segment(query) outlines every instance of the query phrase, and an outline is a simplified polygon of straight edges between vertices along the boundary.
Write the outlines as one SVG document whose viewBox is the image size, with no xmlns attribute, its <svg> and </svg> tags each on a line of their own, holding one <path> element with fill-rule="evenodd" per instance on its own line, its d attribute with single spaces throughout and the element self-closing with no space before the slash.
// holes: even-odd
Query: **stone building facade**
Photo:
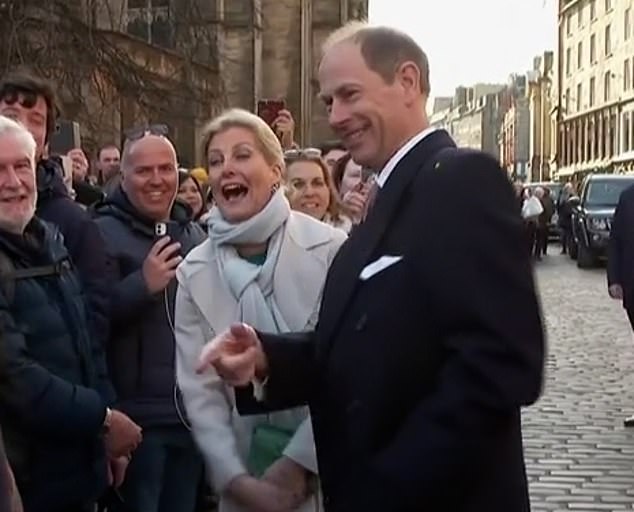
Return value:
<svg viewBox="0 0 634 512">
<path fill-rule="evenodd" d="M 329 33 L 351 19 L 367 19 L 368 0 L 73 0 L 73 11 L 86 33 L 80 37 L 88 44 L 93 36 L 105 42 L 110 53 L 120 52 L 143 78 L 137 81 L 127 73 L 119 73 L 120 82 L 127 82 L 123 88 L 101 64 L 105 59 L 96 59 L 90 74 L 59 87 L 65 117 L 80 122 L 83 138 L 89 152 L 101 144 L 121 141 L 125 129 L 143 123 L 168 123 L 184 167 L 203 163 L 198 148 L 200 132 L 206 121 L 226 107 L 239 107 L 254 110 L 259 99 L 284 99 L 296 119 L 296 140 L 303 145 L 316 144 L 331 137 L 324 109 L 317 99 L 316 72 L 322 43 Z M 154 109 L 139 100 L 151 75 L 162 83 L 153 96 Z"/>
<path fill-rule="evenodd" d="M 534 58 L 533 70 L 529 74 L 527 94 L 529 106 L 531 124 L 529 142 L 529 162 L 532 181 L 550 181 L 553 175 L 553 161 L 555 157 L 556 143 L 556 120 L 553 113 L 555 95 L 554 82 L 555 63 L 553 51 L 547 51 Z"/>
<path fill-rule="evenodd" d="M 296 119 L 296 139 L 303 145 L 314 144 L 331 136 L 323 107 L 318 102 L 315 80 L 321 45 L 329 33 L 352 19 L 367 19 L 368 0 L 107 0 L 107 9 L 100 12 L 102 21 L 115 19 L 117 23 L 108 28 L 128 33 L 156 47 L 182 54 L 202 65 L 207 66 L 216 73 L 222 95 L 215 103 L 216 110 L 228 107 L 239 107 L 254 111 L 259 99 L 283 99 Z M 199 130 L 202 119 L 197 119 L 195 131 Z"/>
<path fill-rule="evenodd" d="M 503 113 L 503 93 L 506 87 L 502 84 L 476 84 L 470 87 L 457 87 L 452 100 L 447 102 L 447 98 L 439 98 L 433 107 L 430 119 L 432 126 L 446 129 L 452 136 L 459 146 L 482 150 L 499 159 L 498 137 Z"/>
<path fill-rule="evenodd" d="M 558 176 L 563 177 L 595 171 L 617 172 L 634 169 L 634 0 L 559 0 L 558 67 Z"/>
</svg>

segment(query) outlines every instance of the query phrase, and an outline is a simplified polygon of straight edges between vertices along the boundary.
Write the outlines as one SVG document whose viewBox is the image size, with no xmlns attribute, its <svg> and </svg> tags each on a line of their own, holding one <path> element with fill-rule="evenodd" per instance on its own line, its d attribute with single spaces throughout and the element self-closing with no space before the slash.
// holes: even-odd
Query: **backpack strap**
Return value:
<svg viewBox="0 0 634 512">
<path fill-rule="evenodd" d="M 0 279 L 6 279 L 19 280 L 40 277 L 45 277 L 55 275 L 59 275 L 62 269 L 62 264 L 51 264 L 47 265 L 20 269 L 14 269 L 11 274 L 1 277 Z"/>
<path fill-rule="evenodd" d="M 4 251 L 0 250 L 0 291 L 5 297 L 5 299 L 10 306 L 13 303 L 15 294 L 15 279 L 11 278 L 11 277 L 16 270 L 12 261 Z"/>
<path fill-rule="evenodd" d="M 0 290 L 4 295 L 8 305 L 12 305 L 15 298 L 15 291 L 16 281 L 20 280 L 60 275 L 64 267 L 66 260 L 53 264 L 24 268 L 17 269 L 9 256 L 4 251 L 0 250 Z"/>
</svg>

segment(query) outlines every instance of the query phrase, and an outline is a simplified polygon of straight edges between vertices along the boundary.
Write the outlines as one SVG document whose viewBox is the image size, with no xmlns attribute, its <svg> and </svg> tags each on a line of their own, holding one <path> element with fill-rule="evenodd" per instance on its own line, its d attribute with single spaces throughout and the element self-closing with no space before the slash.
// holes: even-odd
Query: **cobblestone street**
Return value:
<svg viewBox="0 0 634 512">
<path fill-rule="evenodd" d="M 634 429 L 624 429 L 622 422 L 624 417 L 634 412 L 634 340 L 626 317 L 619 303 L 611 301 L 607 295 L 605 269 L 586 271 L 578 270 L 575 263 L 558 255 L 559 247 L 551 247 L 551 255 L 538 265 L 537 276 L 546 319 L 549 345 L 547 364 L 547 377 L 544 395 L 536 405 L 524 411 L 524 437 L 533 511 L 609 511 L 634 510 Z"/>
</svg>

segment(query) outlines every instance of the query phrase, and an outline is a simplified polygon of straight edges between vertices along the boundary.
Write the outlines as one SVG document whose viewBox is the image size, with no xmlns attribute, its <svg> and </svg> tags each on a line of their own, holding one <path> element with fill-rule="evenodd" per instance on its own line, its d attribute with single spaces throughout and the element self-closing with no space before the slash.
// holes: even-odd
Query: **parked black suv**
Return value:
<svg viewBox="0 0 634 512">
<path fill-rule="evenodd" d="M 572 209 L 572 230 L 573 238 L 570 250 L 570 257 L 577 259 L 578 268 L 590 268 L 596 265 L 598 259 L 605 259 L 612 221 L 620 195 L 625 189 L 634 184 L 634 175 L 623 175 L 591 174 L 583 181 L 579 197 L 573 197 L 569 199 Z"/>
</svg>

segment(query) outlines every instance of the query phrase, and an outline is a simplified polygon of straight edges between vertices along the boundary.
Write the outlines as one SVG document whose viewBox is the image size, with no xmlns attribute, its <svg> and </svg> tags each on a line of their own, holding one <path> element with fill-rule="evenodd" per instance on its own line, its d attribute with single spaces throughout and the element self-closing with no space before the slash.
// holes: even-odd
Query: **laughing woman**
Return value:
<svg viewBox="0 0 634 512">
<path fill-rule="evenodd" d="M 179 286 L 176 302 L 177 375 L 195 438 L 208 466 L 216 491 L 221 497 L 220 512 L 264 510 L 288 510 L 315 511 L 320 508 L 319 497 L 313 493 L 317 466 L 310 419 L 306 407 L 262 416 L 240 417 L 235 408 L 233 392 L 214 374 L 196 375 L 195 369 L 201 349 L 214 335 L 236 322 L 245 322 L 267 332 L 299 331 L 313 328 L 317 318 L 321 295 L 328 267 L 346 236 L 342 231 L 291 209 L 281 187 L 285 159 L 278 138 L 263 120 L 244 110 L 230 110 L 212 121 L 206 128 L 203 144 L 215 206 L 209 214 L 209 239 L 191 252 L 177 271 Z"/>
<path fill-rule="evenodd" d="M 352 227 L 352 222 L 343 212 L 326 163 L 322 158 L 320 150 L 315 148 L 289 150 L 285 152 L 286 172 L 286 183 L 287 195 L 292 209 L 299 211 L 332 225 L 349 233 Z"/>
</svg>

